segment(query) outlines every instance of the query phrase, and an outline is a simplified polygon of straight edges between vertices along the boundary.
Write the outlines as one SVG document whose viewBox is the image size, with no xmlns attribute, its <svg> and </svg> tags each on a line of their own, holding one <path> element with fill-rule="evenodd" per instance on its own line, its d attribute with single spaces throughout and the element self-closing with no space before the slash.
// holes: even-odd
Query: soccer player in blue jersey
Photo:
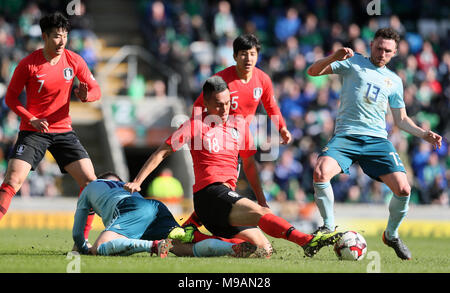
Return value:
<svg viewBox="0 0 450 293">
<path fill-rule="evenodd" d="M 342 88 L 340 96 L 340 104 L 336 120 L 335 133 L 320 155 L 314 170 L 313 179 L 315 194 L 315 200 L 325 224 L 318 230 L 325 231 L 335 229 L 333 209 L 334 197 L 330 181 L 334 176 L 340 173 L 349 173 L 349 168 L 353 163 L 358 162 L 364 172 L 369 176 L 384 183 L 392 190 L 394 194 L 389 204 L 389 217 L 387 226 L 382 236 L 383 242 L 394 249 L 398 257 L 402 259 L 411 259 L 411 253 L 405 244 L 399 239 L 398 228 L 407 213 L 411 188 L 408 182 L 405 169 L 392 143 L 387 138 L 386 123 L 385 119 L 389 105 L 396 126 L 402 130 L 425 140 L 438 149 L 441 145 L 442 137 L 434 132 L 420 128 L 407 116 L 403 99 L 403 85 L 401 79 L 393 72 L 388 69 L 386 65 L 396 53 L 400 38 L 397 32 L 391 28 L 382 28 L 377 31 L 370 45 L 371 52 L 369 57 L 365 57 L 349 48 L 341 48 L 329 56 L 318 60 L 308 68 L 308 75 L 317 76 L 328 74 L 339 74 L 342 79 Z"/>
<path fill-rule="evenodd" d="M 77 251 L 83 254 L 102 255 L 118 255 L 125 256 L 141 252 L 157 253 L 160 257 L 166 257 L 169 250 L 178 256 L 193 256 L 202 257 L 230 255 L 236 257 L 247 257 L 254 253 L 258 254 L 257 247 L 247 242 L 236 244 L 226 242 L 216 239 L 208 239 L 194 244 L 190 243 L 193 237 L 193 231 L 188 228 L 181 228 L 165 205 L 161 201 L 144 199 L 138 192 L 132 194 L 123 188 L 124 184 L 116 174 L 110 172 L 99 176 L 97 180 L 91 182 L 83 191 L 78 200 L 73 229 L 73 237 Z M 99 236 L 94 245 L 90 245 L 85 239 L 83 230 L 91 207 L 101 218 L 106 228 Z"/>
</svg>

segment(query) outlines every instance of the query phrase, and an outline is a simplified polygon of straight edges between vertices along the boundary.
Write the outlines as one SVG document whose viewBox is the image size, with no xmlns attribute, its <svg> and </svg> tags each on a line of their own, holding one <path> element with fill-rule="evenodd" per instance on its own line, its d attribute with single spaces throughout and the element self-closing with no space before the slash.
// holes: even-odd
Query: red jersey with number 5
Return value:
<svg viewBox="0 0 450 293">
<path fill-rule="evenodd" d="M 99 85 L 95 80 L 86 63 L 79 55 L 69 50 L 65 50 L 57 64 L 52 65 L 44 58 L 43 49 L 38 49 L 23 59 L 16 68 L 9 84 L 5 98 L 5 102 L 10 108 L 14 112 L 21 117 L 20 130 L 38 131 L 28 122 L 33 116 L 37 118 L 46 119 L 49 124 L 49 133 L 58 133 L 72 131 L 71 121 L 69 110 L 71 92 L 74 79 L 76 76 L 80 82 L 84 82 L 88 84 L 88 97 L 87 102 L 94 101 L 100 99 L 101 93 Z M 22 105 L 18 98 L 25 86 L 26 93 L 26 106 Z"/>
<path fill-rule="evenodd" d="M 226 123 L 215 123 L 205 112 L 199 117 L 195 116 L 181 125 L 166 141 L 173 151 L 178 151 L 184 145 L 188 146 L 192 157 L 195 179 L 195 183 L 192 189 L 194 193 L 213 183 L 217 182 L 230 184 L 233 190 L 236 186 L 237 178 L 238 155 L 244 158 L 254 155 L 256 151 L 251 135 L 244 119 L 241 119 L 230 116 Z"/>
<path fill-rule="evenodd" d="M 242 115 L 247 121 L 247 123 L 251 123 L 253 117 L 260 102 L 262 102 L 265 109 L 270 118 L 279 129 L 286 126 L 274 96 L 273 87 L 270 77 L 263 71 L 256 67 L 253 70 L 252 77 L 248 83 L 243 83 L 240 79 L 237 74 L 236 66 L 231 66 L 215 74 L 223 78 L 223 79 L 228 85 L 231 100 L 230 115 Z M 194 103 L 193 107 L 200 107 L 204 108 L 203 103 L 203 94 L 202 92 Z"/>
</svg>

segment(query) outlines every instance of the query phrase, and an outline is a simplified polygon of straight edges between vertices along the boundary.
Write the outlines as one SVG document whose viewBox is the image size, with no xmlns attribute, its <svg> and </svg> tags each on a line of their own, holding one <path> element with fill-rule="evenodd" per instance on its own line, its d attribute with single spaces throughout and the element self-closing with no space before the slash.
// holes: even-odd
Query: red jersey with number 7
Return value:
<svg viewBox="0 0 450 293">
<path fill-rule="evenodd" d="M 231 104 L 230 109 L 230 115 L 241 115 L 246 119 L 248 124 L 250 124 L 256 112 L 256 109 L 261 101 L 268 115 L 278 128 L 278 130 L 286 125 L 274 96 L 272 81 L 268 75 L 257 67 L 253 68 L 252 76 L 249 82 L 243 83 L 240 79 L 237 74 L 236 66 L 231 66 L 215 74 L 223 78 L 223 79 L 228 85 L 230 93 Z M 200 107 L 204 108 L 203 101 L 203 93 L 201 93 L 194 103 L 193 107 Z"/>
<path fill-rule="evenodd" d="M 72 131 L 71 120 L 69 113 L 70 98 L 74 79 L 76 76 L 80 81 L 88 84 L 88 93 L 87 102 L 94 101 L 100 99 L 101 93 L 100 88 L 82 57 L 75 53 L 66 49 L 57 64 L 52 65 L 44 58 L 43 49 L 38 49 L 23 59 L 16 68 L 9 84 L 5 98 L 5 102 L 10 108 L 14 112 L 21 117 L 20 130 L 33 131 L 37 131 L 28 121 L 33 117 L 43 119 L 45 118 L 49 124 L 49 133 L 58 133 Z M 26 106 L 22 105 L 18 98 L 25 86 L 26 93 Z"/>
<path fill-rule="evenodd" d="M 176 152 L 186 144 L 189 148 L 192 158 L 195 177 L 195 183 L 193 187 L 194 193 L 213 183 L 228 183 L 234 191 L 238 177 L 237 176 L 238 156 L 245 158 L 254 155 L 256 151 L 251 135 L 244 119 L 236 118 L 231 115 L 226 123 L 214 123 L 214 116 L 207 116 L 207 113 L 203 113 L 200 117 L 195 116 L 181 125 L 165 142 Z"/>
</svg>

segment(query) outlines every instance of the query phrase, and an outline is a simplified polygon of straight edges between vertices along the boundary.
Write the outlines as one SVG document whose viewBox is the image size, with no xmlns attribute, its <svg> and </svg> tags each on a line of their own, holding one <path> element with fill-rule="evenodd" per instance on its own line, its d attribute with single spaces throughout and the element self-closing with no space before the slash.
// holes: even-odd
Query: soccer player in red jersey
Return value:
<svg viewBox="0 0 450 293">
<path fill-rule="evenodd" d="M 274 96 L 272 81 L 266 73 L 256 67 L 261 46 L 259 41 L 255 35 L 251 34 L 245 34 L 236 38 L 233 43 L 233 56 L 236 62 L 236 65 L 231 66 L 215 74 L 223 78 L 228 85 L 231 98 L 230 115 L 236 115 L 243 116 L 249 125 L 254 117 L 257 107 L 261 101 L 268 115 L 280 133 L 282 144 L 288 144 L 291 140 L 291 135 L 282 116 Z M 204 109 L 203 100 L 203 94 L 202 92 L 193 105 L 193 114 L 199 108 Z M 199 226 L 200 224 L 194 212 L 185 222 L 183 225 L 193 224 Z"/>
<path fill-rule="evenodd" d="M 230 92 L 226 83 L 219 75 L 208 78 L 203 87 L 204 97 L 204 103 L 207 110 L 199 118 L 195 115 L 170 136 L 150 157 L 143 166 L 134 180 L 124 185 L 125 189 L 131 192 L 140 191 L 140 186 L 147 176 L 168 156 L 181 148 L 185 144 L 189 146 L 194 165 L 195 183 L 193 187 L 194 195 L 194 208 L 199 218 L 206 228 L 215 235 L 226 238 L 237 238 L 245 240 L 265 249 L 269 257 L 273 249 L 261 230 L 273 237 L 286 239 L 303 247 L 306 255 L 312 257 L 322 246 L 333 244 L 340 235 L 336 231 L 326 234 L 319 231 L 317 235 L 306 234 L 297 230 L 284 219 L 273 214 L 267 205 L 258 176 L 254 155 L 256 151 L 245 120 L 229 115 L 229 111 L 231 103 Z M 251 201 L 235 192 L 237 177 L 238 156 L 240 156 L 250 184 L 256 195 L 258 203 Z"/>
<path fill-rule="evenodd" d="M 240 115 L 244 117 L 249 125 L 252 120 L 259 104 L 261 101 L 267 113 L 279 131 L 283 144 L 288 144 L 291 140 L 291 135 L 282 116 L 274 96 L 272 81 L 268 75 L 260 69 L 256 67 L 261 46 L 257 37 L 252 34 L 245 34 L 236 38 L 233 43 L 233 56 L 236 62 L 236 65 L 231 66 L 215 74 L 216 75 L 222 77 L 227 84 L 229 89 L 231 98 L 230 115 Z M 204 109 L 203 98 L 203 91 L 193 104 L 193 115 L 197 107 Z"/>
<path fill-rule="evenodd" d="M 10 159 L 4 181 L 0 188 L 0 220 L 8 210 L 12 198 L 21 187 L 30 170 L 34 170 L 44 156 L 47 149 L 51 152 L 63 173 L 69 173 L 82 189 L 91 181 L 96 179 L 93 165 L 86 151 L 80 142 L 72 128 L 69 113 L 70 97 L 75 76 L 79 79 L 80 85 L 74 92 L 76 97 L 83 102 L 91 102 L 100 99 L 101 95 L 100 88 L 81 56 L 65 48 L 69 29 L 69 22 L 61 13 L 55 13 L 43 17 L 40 22 L 44 47 L 33 52 L 23 59 L 16 68 L 9 84 L 5 98 L 6 103 L 21 119 L 19 135 Z M 18 98 L 25 86 L 27 99 L 26 105 L 21 104 Z M 86 238 L 89 232 L 93 217 L 93 213 L 85 231 Z"/>
</svg>

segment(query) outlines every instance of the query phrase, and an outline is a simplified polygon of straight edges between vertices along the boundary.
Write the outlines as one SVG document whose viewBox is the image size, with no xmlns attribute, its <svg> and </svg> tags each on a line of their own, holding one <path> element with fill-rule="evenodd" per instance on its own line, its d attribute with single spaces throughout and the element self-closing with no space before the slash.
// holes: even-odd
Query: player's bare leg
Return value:
<svg viewBox="0 0 450 293">
<path fill-rule="evenodd" d="M 395 172 L 380 176 L 381 180 L 391 189 L 394 194 L 389 205 L 389 217 L 387 226 L 382 238 L 384 243 L 394 249 L 398 257 L 405 260 L 411 259 L 411 253 L 406 245 L 400 240 L 398 233 L 399 226 L 407 214 L 411 189 L 405 172 Z"/>
<path fill-rule="evenodd" d="M 96 178 L 95 171 L 92 162 L 89 158 L 84 158 L 66 165 L 64 168 L 74 179 L 80 187 L 81 188 L 83 188 L 92 181 L 97 179 Z"/>
<path fill-rule="evenodd" d="M 260 206 L 252 201 L 245 198 L 242 198 L 235 203 L 230 213 L 229 218 L 230 225 L 235 226 L 257 226 L 260 218 L 266 214 L 271 213 L 271 210 L 269 208 Z M 257 228 L 253 228 L 251 229 L 247 229 L 236 234 L 235 237 L 248 241 L 256 245 L 260 248 L 264 249 L 265 253 L 265 257 L 269 257 L 272 255 L 273 249 L 270 243 L 261 231 Z"/>
<path fill-rule="evenodd" d="M 410 187 L 406 173 L 402 172 L 396 172 L 392 173 L 380 176 L 380 178 L 392 191 L 395 195 L 402 197 L 407 197 L 410 195 L 411 191 L 411 187 Z"/>
<path fill-rule="evenodd" d="M 227 256 L 238 257 L 242 258 L 249 257 L 253 255 L 257 252 L 257 247 L 249 242 L 244 242 L 237 244 L 226 242 L 216 239 L 211 238 L 195 243 L 184 243 L 179 240 L 173 240 L 173 247 L 169 250 L 177 256 L 200 257 L 210 257 Z"/>
<path fill-rule="evenodd" d="M 261 231 L 260 229 L 256 228 L 252 228 L 241 231 L 233 237 L 238 238 L 247 241 L 255 245 L 259 248 L 256 252 L 256 256 L 261 257 L 270 258 L 273 252 L 273 249 L 271 244 L 269 241 Z"/>
<path fill-rule="evenodd" d="M 233 205 L 231 211 L 229 215 L 229 221 L 230 225 L 235 226 L 257 226 L 260 218 L 266 214 L 273 212 L 269 209 L 271 208 L 263 207 L 252 201 L 246 198 L 241 198 Z"/>
<path fill-rule="evenodd" d="M 20 189 L 27 177 L 31 169 L 31 165 L 23 160 L 15 159 L 11 159 L 8 164 L 7 171 L 3 183 L 0 187 L 0 219 L 4 216 L 9 208 L 12 198 Z"/>
<path fill-rule="evenodd" d="M 93 254 L 97 254 L 97 250 L 100 245 L 104 243 L 115 239 L 124 238 L 126 239 L 128 237 L 125 237 L 125 236 L 112 231 L 103 231 L 99 236 L 95 242 L 92 247 Z"/>
<path fill-rule="evenodd" d="M 313 178 L 314 182 L 321 182 L 330 181 L 335 175 L 339 174 L 342 170 L 338 163 L 334 158 L 327 156 L 322 156 L 317 159 L 317 161 L 316 165 L 314 169 Z"/>
<path fill-rule="evenodd" d="M 89 158 L 84 158 L 66 165 L 64 168 L 74 179 L 80 187 L 80 191 L 79 196 L 83 189 L 92 181 L 96 179 L 95 171 L 92 162 Z M 84 235 L 87 240 L 89 233 L 92 228 L 92 224 L 95 214 L 93 211 L 88 216 L 85 228 Z"/>
<path fill-rule="evenodd" d="M 273 214 L 269 208 L 263 207 L 246 198 L 240 198 L 232 207 L 229 217 L 229 223 L 233 226 L 258 226 L 262 231 L 275 238 L 282 238 L 297 244 L 302 247 L 309 256 L 313 256 L 320 248 L 326 245 L 331 245 L 339 236 L 337 232 L 327 234 L 319 232 L 317 235 L 306 234 L 296 229 L 288 222 L 282 218 Z"/>
</svg>

